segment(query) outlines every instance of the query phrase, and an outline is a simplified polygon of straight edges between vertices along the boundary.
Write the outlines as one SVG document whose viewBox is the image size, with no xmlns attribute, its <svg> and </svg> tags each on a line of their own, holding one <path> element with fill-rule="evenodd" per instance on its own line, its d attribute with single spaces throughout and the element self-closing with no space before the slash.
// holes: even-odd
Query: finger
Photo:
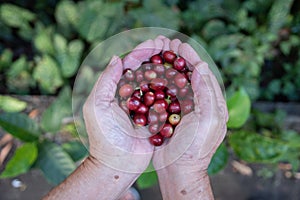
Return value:
<svg viewBox="0 0 300 200">
<path fill-rule="evenodd" d="M 204 73 L 208 73 L 210 76 L 211 81 L 217 102 L 219 108 L 220 108 L 222 114 L 228 121 L 228 112 L 226 107 L 226 103 L 221 89 L 220 85 L 215 76 L 209 68 L 207 64 L 205 66 L 200 64 L 201 63 L 203 63 L 203 62 L 197 53 L 190 45 L 186 43 L 182 43 L 179 47 L 179 55 L 187 60 L 190 65 L 191 65 L 191 69 L 193 70 L 195 65 L 196 67 L 198 64 L 201 69 L 200 65 L 204 68 L 199 70 L 203 70 Z M 225 104 L 225 109 L 224 107 Z"/>
<path fill-rule="evenodd" d="M 203 115 L 208 116 L 213 113 L 214 113 L 214 109 L 217 105 L 216 104 L 216 96 L 214 90 L 214 89 L 209 71 L 207 63 L 203 62 L 199 64 L 195 67 L 195 69 L 192 75 L 191 82 L 192 88 L 194 92 L 195 112 L 199 114 L 205 114 Z"/>
<path fill-rule="evenodd" d="M 162 35 L 158 35 L 160 36 L 157 36 L 155 40 L 161 40 L 163 43 L 162 51 L 170 50 L 170 46 L 169 48 L 170 43 L 170 39 Z"/>
<path fill-rule="evenodd" d="M 123 60 L 123 65 L 124 69 L 130 68 L 128 69 L 136 70 L 142 63 L 143 62 L 147 60 L 152 56 L 159 53 L 162 50 L 163 46 L 163 42 L 162 40 L 157 38 L 158 39 L 152 40 L 148 40 L 140 44 L 133 49 L 132 52 L 127 55 Z"/>
<path fill-rule="evenodd" d="M 175 39 L 171 41 L 169 47 L 170 47 L 170 51 L 171 49 L 174 53 L 178 54 L 178 50 L 181 43 L 182 42 L 178 39 Z"/>
<path fill-rule="evenodd" d="M 122 62 L 120 58 L 116 56 L 113 56 L 113 57 L 108 65 L 99 78 L 96 84 L 95 90 L 93 95 L 95 96 L 95 105 L 97 106 L 101 105 L 105 106 L 109 106 L 110 104 L 114 99 L 115 94 L 117 86 L 117 84 L 119 81 L 122 75 L 123 69 Z"/>
<path fill-rule="evenodd" d="M 161 50 L 165 51 L 170 50 L 170 44 L 171 40 L 169 38 L 165 38 L 162 40 L 164 44 L 163 47 L 163 49 Z"/>
</svg>

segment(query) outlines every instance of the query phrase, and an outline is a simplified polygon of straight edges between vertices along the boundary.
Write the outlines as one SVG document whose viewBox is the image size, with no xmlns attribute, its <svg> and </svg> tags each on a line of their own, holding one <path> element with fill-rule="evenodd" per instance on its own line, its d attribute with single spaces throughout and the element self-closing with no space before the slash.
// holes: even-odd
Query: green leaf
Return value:
<svg viewBox="0 0 300 200">
<path fill-rule="evenodd" d="M 55 17 L 59 24 L 66 28 L 68 28 L 70 24 L 75 25 L 78 21 L 79 16 L 78 11 L 76 5 L 73 1 L 65 0 L 67 1 L 60 1 L 56 7 L 55 13 Z"/>
<path fill-rule="evenodd" d="M 71 89 L 68 87 L 64 87 L 59 94 L 58 98 L 46 109 L 42 115 L 41 122 L 41 126 L 45 131 L 50 132 L 55 132 L 60 130 L 62 123 L 63 118 L 64 118 L 71 115 L 72 114 L 71 99 Z"/>
<path fill-rule="evenodd" d="M 0 114 L 0 126 L 6 131 L 11 134 L 15 137 L 21 139 L 19 140 L 28 141 L 33 141 L 37 140 L 39 135 L 41 134 L 38 127 L 37 123 L 35 122 L 26 115 L 22 113 L 4 113 Z"/>
<path fill-rule="evenodd" d="M 289 150 L 288 144 L 280 140 L 267 137 L 259 135 L 258 134 L 245 131 L 238 131 L 230 135 L 229 139 L 229 143 L 232 148 L 237 156 L 241 159 L 248 162 L 255 163 L 276 163 L 281 160 L 285 160 L 283 158 Z"/>
<path fill-rule="evenodd" d="M 245 123 L 248 118 L 250 113 L 251 103 L 249 96 L 243 88 L 240 88 L 234 95 L 227 100 L 227 104 L 229 115 L 229 120 L 227 124 L 228 127 L 231 128 L 237 128 L 241 127 Z"/>
<path fill-rule="evenodd" d="M 293 4 L 294 0 L 275 0 L 269 13 L 269 15 L 270 31 L 274 33 L 278 33 L 279 29 L 283 27 L 287 22 L 287 19 L 290 12 L 291 7 Z"/>
<path fill-rule="evenodd" d="M 84 44 L 79 40 L 74 40 L 70 42 L 68 46 L 67 47 L 67 43 L 66 39 L 59 35 L 55 35 L 54 41 L 56 49 L 56 57 L 60 66 L 62 73 L 64 77 L 68 78 L 74 75 L 79 67 L 81 55 L 84 47 Z"/>
<path fill-rule="evenodd" d="M 61 182 L 74 171 L 76 167 L 75 164 L 69 155 L 64 151 L 62 147 L 54 143 L 48 142 L 44 142 L 39 145 L 39 153 L 38 158 L 36 164 L 41 170 L 46 178 L 49 182 L 55 185 L 59 184 Z"/>
<path fill-rule="evenodd" d="M 25 56 L 22 56 L 15 61 L 13 63 L 10 67 L 7 73 L 7 76 L 11 77 L 15 77 L 19 75 L 22 71 L 26 70 L 27 66 L 26 60 Z"/>
<path fill-rule="evenodd" d="M 102 39 L 104 35 L 106 32 L 107 27 L 109 26 L 109 22 L 108 18 L 104 16 L 104 12 L 110 12 L 110 10 L 105 10 L 104 7 L 104 3 L 100 1 L 91 1 L 89 2 L 84 4 L 80 4 L 81 6 L 80 13 L 80 17 L 77 24 L 76 23 L 76 28 L 80 35 L 88 41 L 90 42 L 97 39 Z M 99 10 L 103 11 L 103 12 L 99 12 Z"/>
<path fill-rule="evenodd" d="M 64 143 L 62 146 L 63 149 L 70 155 L 74 162 L 76 162 L 82 159 L 88 155 L 88 152 L 85 146 L 79 141 L 69 141 L 71 142 Z"/>
<path fill-rule="evenodd" d="M 10 66 L 12 61 L 13 55 L 12 51 L 9 49 L 5 49 L 2 53 L 0 57 L 0 71 L 9 67 Z"/>
<path fill-rule="evenodd" d="M 25 109 L 27 105 L 27 103 L 25 102 L 9 96 L 0 95 L 0 110 L 2 109 L 3 111 L 8 112 L 19 112 Z"/>
<path fill-rule="evenodd" d="M 37 147 L 35 143 L 25 143 L 16 150 L 13 156 L 9 161 L 6 166 L 4 171 L 1 173 L 0 178 L 9 178 L 14 177 L 27 172 L 35 161 L 37 157 L 38 153 Z"/>
<path fill-rule="evenodd" d="M 153 186 L 157 184 L 158 183 L 158 179 L 156 171 L 153 171 L 149 172 L 145 172 L 141 174 L 137 180 L 137 182 L 136 182 L 140 190 L 141 189 L 145 189 Z"/>
<path fill-rule="evenodd" d="M 43 53 L 49 54 L 53 55 L 55 51 L 54 48 L 52 39 L 52 35 L 53 29 L 50 27 L 46 28 L 42 25 L 39 26 L 37 34 L 33 39 L 34 43 L 36 49 Z"/>
<path fill-rule="evenodd" d="M 145 0 L 143 2 L 144 6 L 140 8 L 136 9 L 130 11 L 129 14 L 132 18 L 136 20 L 137 27 L 138 26 L 159 27 L 163 27 L 172 29 L 177 30 L 179 29 L 179 13 L 167 6 L 166 6 L 159 1 L 155 1 Z"/>
<path fill-rule="evenodd" d="M 16 6 L 12 4 L 2 4 L 2 5 L 0 8 L 0 18 L 8 25 L 12 27 L 19 28 L 23 28 L 28 26 L 28 22 L 29 22 L 35 19 L 35 14 L 23 8 Z"/>
<path fill-rule="evenodd" d="M 46 55 L 44 55 L 44 56 L 40 62 L 38 62 L 36 67 L 34 70 L 33 75 L 34 79 L 38 82 L 41 89 L 47 93 L 55 93 L 57 89 L 61 86 L 62 86 L 63 82 L 61 75 L 56 62 L 50 57 Z"/>
<path fill-rule="evenodd" d="M 216 151 L 212 159 L 208 168 L 208 174 L 211 175 L 215 174 L 222 170 L 226 165 L 228 160 L 228 155 L 229 157 L 228 151 L 225 145 L 226 144 L 221 144 Z"/>
</svg>

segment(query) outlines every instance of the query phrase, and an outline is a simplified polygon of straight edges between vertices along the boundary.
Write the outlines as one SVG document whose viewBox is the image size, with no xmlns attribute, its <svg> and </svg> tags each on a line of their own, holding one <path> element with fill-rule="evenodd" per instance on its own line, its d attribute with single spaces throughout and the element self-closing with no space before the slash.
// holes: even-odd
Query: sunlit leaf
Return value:
<svg viewBox="0 0 300 200">
<path fill-rule="evenodd" d="M 238 128 L 242 126 L 246 121 L 248 118 L 250 114 L 251 102 L 249 97 L 245 90 L 242 88 L 241 88 L 227 100 L 227 104 L 229 115 L 229 120 L 227 124 L 228 127 L 231 128 Z"/>
<path fill-rule="evenodd" d="M 37 147 L 35 143 L 25 143 L 16 150 L 13 156 L 9 161 L 6 166 L 4 171 L 1 173 L 0 178 L 9 178 L 14 177 L 27 172 L 35 161 L 37 157 L 38 153 Z"/>
<path fill-rule="evenodd" d="M 0 110 L 2 109 L 3 111 L 8 112 L 18 112 L 24 110 L 26 108 L 27 104 L 26 102 L 16 99 L 18 98 L 14 98 L 10 96 L 8 96 L 0 95 Z"/>
</svg>

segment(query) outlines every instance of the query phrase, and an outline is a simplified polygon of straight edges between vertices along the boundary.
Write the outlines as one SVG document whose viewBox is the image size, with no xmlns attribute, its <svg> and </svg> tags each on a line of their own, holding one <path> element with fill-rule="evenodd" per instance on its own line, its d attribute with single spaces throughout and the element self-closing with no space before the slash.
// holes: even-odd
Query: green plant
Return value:
<svg viewBox="0 0 300 200">
<path fill-rule="evenodd" d="M 8 162 L 4 171 L 1 173 L 0 178 L 6 178 L 13 177 L 25 173 L 33 168 L 39 168 L 43 173 L 48 181 L 53 184 L 58 184 L 68 176 L 76 167 L 75 162 L 83 158 L 87 155 L 87 151 L 81 142 L 76 139 L 76 133 L 73 133 L 72 140 L 68 141 L 60 141 L 56 139 L 56 134 L 69 126 L 74 127 L 74 124 L 62 124 L 63 118 L 67 117 L 71 115 L 71 89 L 66 87 L 60 93 L 58 97 L 44 112 L 41 118 L 41 122 L 38 123 L 27 116 L 26 114 L 17 112 L 5 112 L 0 114 L 0 126 L 6 131 L 11 134 L 16 138 L 23 142 L 23 144 L 17 148 L 12 158 Z M 24 106 L 15 100 L 15 104 L 19 103 L 19 107 Z M 75 127 L 72 132 L 76 132 Z"/>
</svg>

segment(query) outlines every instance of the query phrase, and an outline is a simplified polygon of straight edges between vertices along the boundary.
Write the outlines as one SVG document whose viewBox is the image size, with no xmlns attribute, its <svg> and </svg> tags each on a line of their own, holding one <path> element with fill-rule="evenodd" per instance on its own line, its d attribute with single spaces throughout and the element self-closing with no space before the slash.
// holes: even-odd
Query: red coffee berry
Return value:
<svg viewBox="0 0 300 200">
<path fill-rule="evenodd" d="M 167 119 L 169 114 L 167 114 L 169 113 L 165 111 L 159 114 L 159 118 L 158 118 L 160 122 L 165 123 Z"/>
<path fill-rule="evenodd" d="M 177 101 L 173 102 L 171 102 L 168 107 L 168 112 L 173 114 L 174 113 L 180 113 L 181 112 L 181 108 L 179 102 Z"/>
<path fill-rule="evenodd" d="M 128 97 L 133 93 L 133 89 L 132 85 L 128 84 L 123 85 L 121 88 L 120 86 L 119 93 L 120 97 L 124 98 Z"/>
<path fill-rule="evenodd" d="M 157 77 L 157 73 L 153 70 L 147 70 L 146 72 L 145 70 L 144 77 L 149 81 Z"/>
<path fill-rule="evenodd" d="M 182 111 L 184 115 L 190 113 L 192 110 L 193 112 L 194 104 L 193 100 L 189 99 L 186 99 L 182 101 L 181 104 Z"/>
<path fill-rule="evenodd" d="M 165 94 L 163 90 L 157 90 L 154 92 L 155 98 L 156 100 L 160 99 L 164 99 L 165 98 Z"/>
<path fill-rule="evenodd" d="M 166 86 L 168 83 L 168 81 L 166 79 L 162 78 L 157 78 L 153 79 L 150 83 L 150 88 L 154 90 L 163 90 Z"/>
<path fill-rule="evenodd" d="M 133 96 L 139 99 L 141 99 L 142 95 L 142 91 L 138 89 L 134 91 L 132 95 Z"/>
<path fill-rule="evenodd" d="M 164 65 L 158 65 L 158 64 L 154 66 L 153 69 L 158 75 L 163 75 L 165 73 L 165 69 Z"/>
<path fill-rule="evenodd" d="M 166 62 L 173 64 L 173 63 L 177 56 L 176 55 L 173 51 L 166 51 L 163 53 L 163 57 Z"/>
<path fill-rule="evenodd" d="M 155 124 L 150 124 L 148 128 L 148 129 L 151 134 L 155 134 L 159 133 L 160 129 L 161 131 L 162 126 L 157 123 L 153 123 Z"/>
<path fill-rule="evenodd" d="M 159 119 L 158 113 L 154 112 L 156 111 L 151 110 L 150 112 L 149 110 L 148 119 L 148 123 L 151 124 L 157 124 L 158 123 L 158 119 Z"/>
<path fill-rule="evenodd" d="M 169 86 L 166 88 L 166 93 L 167 95 L 172 97 L 176 97 L 178 92 L 178 88 L 174 85 L 173 84 Z"/>
<path fill-rule="evenodd" d="M 173 79 L 178 72 L 172 68 L 168 68 L 165 73 L 165 77 L 168 79 Z"/>
<path fill-rule="evenodd" d="M 127 102 L 127 106 L 129 110 L 134 111 L 138 109 L 138 108 L 141 104 L 140 100 L 139 99 L 135 97 L 130 97 L 132 98 L 129 98 Z"/>
<path fill-rule="evenodd" d="M 124 72 L 123 76 L 124 76 L 127 81 L 131 81 L 135 80 L 135 73 L 130 69 L 125 69 Z"/>
<path fill-rule="evenodd" d="M 168 107 L 168 104 L 166 100 L 162 99 L 158 100 L 156 100 L 153 105 L 153 109 L 158 113 L 162 113 L 165 112 Z"/>
<path fill-rule="evenodd" d="M 150 58 L 150 62 L 156 64 L 163 64 L 163 60 L 161 56 L 157 54 L 158 55 L 155 55 Z"/>
<path fill-rule="evenodd" d="M 149 109 L 146 105 L 142 104 L 136 109 L 136 113 L 145 114 L 147 113 Z"/>
<path fill-rule="evenodd" d="M 172 125 L 167 123 L 165 124 L 164 125 L 162 129 L 161 129 L 159 133 L 164 137 L 169 138 L 173 135 L 173 130 L 174 132 Z"/>
<path fill-rule="evenodd" d="M 185 69 L 186 64 L 185 59 L 184 59 L 181 57 L 177 57 L 174 61 L 173 65 L 174 69 L 179 70 L 177 71 L 181 71 Z"/>
<path fill-rule="evenodd" d="M 186 86 L 187 82 L 187 80 L 185 76 L 179 73 L 174 77 L 174 81 L 177 87 L 182 88 Z"/>
<path fill-rule="evenodd" d="M 135 114 L 133 118 L 134 123 L 139 126 L 145 126 L 147 123 L 147 119 L 145 115 L 141 114 Z"/>
<path fill-rule="evenodd" d="M 150 92 L 146 92 L 143 97 L 143 101 L 146 106 L 150 106 L 154 103 L 155 99 L 155 94 L 153 92 L 149 91 Z"/>
<path fill-rule="evenodd" d="M 143 71 L 139 70 L 138 69 L 135 73 L 136 81 L 139 82 L 143 81 L 144 79 L 144 75 Z"/>
<path fill-rule="evenodd" d="M 142 81 L 139 86 L 140 86 L 140 90 L 145 93 L 146 91 L 147 93 L 150 89 L 149 88 L 149 83 L 145 81 Z"/>
<path fill-rule="evenodd" d="M 156 134 L 154 135 L 150 137 L 149 136 L 149 141 L 152 145 L 157 146 L 161 146 L 162 145 L 164 140 L 163 141 L 163 137 L 159 134 Z"/>
</svg>

